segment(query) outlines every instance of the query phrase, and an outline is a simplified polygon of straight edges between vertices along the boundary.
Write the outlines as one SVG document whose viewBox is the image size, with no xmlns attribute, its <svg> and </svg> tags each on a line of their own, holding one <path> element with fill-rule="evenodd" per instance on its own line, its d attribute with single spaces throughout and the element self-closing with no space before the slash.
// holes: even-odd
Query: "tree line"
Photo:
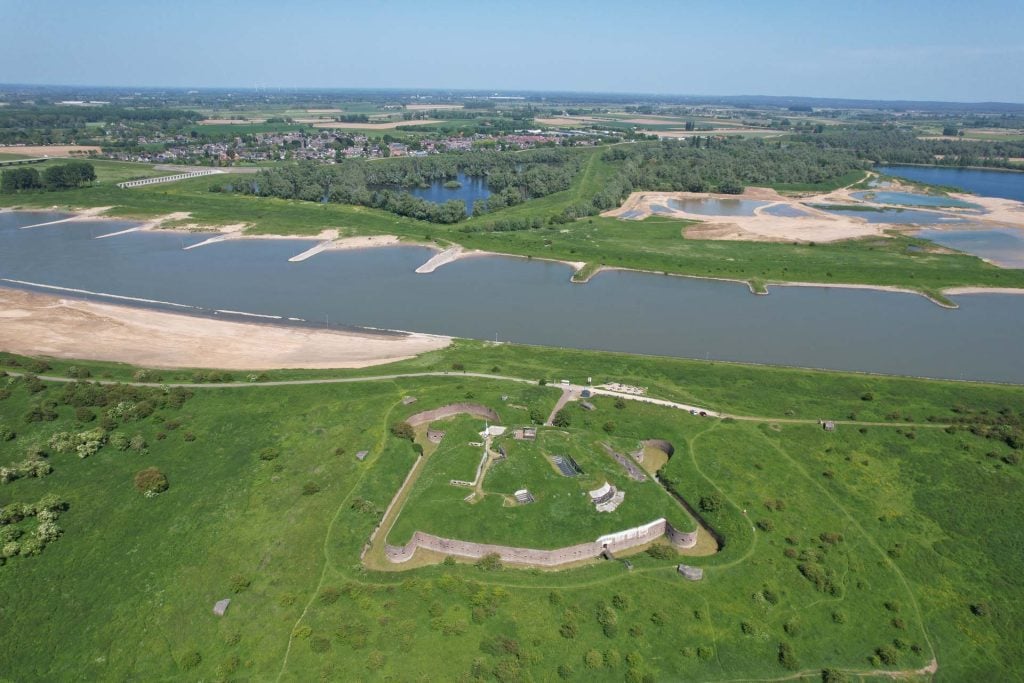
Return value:
<svg viewBox="0 0 1024 683">
<path fill-rule="evenodd" d="M 980 166 L 998 168 L 1020 168 L 1020 163 L 1010 160 L 1024 158 L 1024 141 L 1001 140 L 939 139 L 921 139 L 912 131 L 890 125 L 827 127 L 822 132 L 795 136 L 795 141 L 822 149 L 843 149 L 855 154 L 857 158 L 877 163 L 901 163 L 959 167 L 968 166 Z"/>
<path fill-rule="evenodd" d="M 64 164 L 48 166 L 41 175 L 36 168 L 28 167 L 18 167 L 6 170 L 0 176 L 0 190 L 4 193 L 12 193 L 39 190 L 62 190 L 76 188 L 95 181 L 96 175 L 93 164 L 83 161 L 75 160 Z"/>
</svg>

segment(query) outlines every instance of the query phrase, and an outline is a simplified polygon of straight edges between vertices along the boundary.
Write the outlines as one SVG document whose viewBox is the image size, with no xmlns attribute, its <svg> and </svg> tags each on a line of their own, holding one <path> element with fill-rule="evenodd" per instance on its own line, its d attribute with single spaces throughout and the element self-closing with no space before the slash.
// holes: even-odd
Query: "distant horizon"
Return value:
<svg viewBox="0 0 1024 683">
<path fill-rule="evenodd" d="M 327 86 L 249 85 L 165 85 L 70 83 L 10 82 L 0 84 L 0 91 L 22 87 L 33 88 L 113 90 L 172 91 L 246 92 L 273 91 L 298 93 L 309 92 L 393 92 L 405 94 L 426 93 L 490 93 L 489 97 L 499 97 L 506 94 L 557 95 L 609 95 L 619 97 L 630 97 L 683 98 L 695 100 L 712 99 L 776 99 L 837 101 L 900 104 L 920 104 L 1010 105 L 1024 107 L 1024 101 L 1002 100 L 911 99 L 793 94 L 741 93 L 716 93 L 653 92 L 556 88 L 512 88 L 417 86 Z"/>
</svg>

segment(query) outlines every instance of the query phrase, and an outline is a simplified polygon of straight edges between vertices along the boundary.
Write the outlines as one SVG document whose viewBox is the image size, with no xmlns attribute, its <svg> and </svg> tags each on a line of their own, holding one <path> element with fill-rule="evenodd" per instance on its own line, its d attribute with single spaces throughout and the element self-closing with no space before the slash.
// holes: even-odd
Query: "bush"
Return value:
<svg viewBox="0 0 1024 683">
<path fill-rule="evenodd" d="M 258 456 L 260 460 L 266 461 L 270 461 L 275 459 L 279 457 L 280 452 L 277 448 L 269 447 L 265 447 L 258 452 Z"/>
<path fill-rule="evenodd" d="M 326 587 L 320 592 L 319 599 L 322 605 L 327 605 L 334 604 L 340 598 L 341 594 L 340 590 L 334 587 Z"/>
<path fill-rule="evenodd" d="M 395 437 L 411 441 L 414 439 L 415 435 L 413 427 L 406 422 L 402 421 L 394 424 L 390 427 L 390 431 Z"/>
<path fill-rule="evenodd" d="M 236 594 L 243 592 L 249 588 L 251 584 L 251 580 L 243 574 L 234 574 L 229 579 L 229 587 L 232 592 Z"/>
<path fill-rule="evenodd" d="M 0 425 L 0 441 L 8 441 L 12 440 L 16 438 L 16 434 L 14 430 L 9 427 L 5 425 Z"/>
<path fill-rule="evenodd" d="M 170 487 L 167 478 L 160 470 L 155 467 L 150 467 L 137 472 L 134 478 L 134 485 L 137 490 L 148 496 L 156 495 L 165 491 Z"/>
<path fill-rule="evenodd" d="M 88 408 L 83 406 L 84 407 L 78 407 L 75 411 L 75 417 L 78 422 L 85 423 L 90 422 L 96 419 L 96 416 L 94 412 Z"/>
<path fill-rule="evenodd" d="M 701 511 L 710 513 L 717 512 L 722 508 L 722 499 L 718 493 L 713 493 L 709 495 L 703 496 L 699 499 L 699 507 Z"/>
<path fill-rule="evenodd" d="M 566 410 L 562 409 L 557 412 L 552 421 L 552 425 L 563 428 L 571 426 L 571 420 L 570 416 Z"/>
<path fill-rule="evenodd" d="M 616 398 L 613 406 L 617 409 L 622 410 L 626 408 L 626 401 L 622 398 Z"/>
<path fill-rule="evenodd" d="M 451 370 L 458 372 L 464 372 L 465 368 L 464 363 L 456 362 L 451 365 Z"/>
<path fill-rule="evenodd" d="M 561 636 L 566 639 L 575 639 L 578 634 L 578 625 L 574 622 L 570 621 L 562 624 L 559 630 Z"/>
<path fill-rule="evenodd" d="M 503 565 L 499 554 L 495 553 L 489 553 L 478 560 L 475 564 L 478 568 L 488 571 L 500 570 Z"/>
<path fill-rule="evenodd" d="M 799 665 L 792 647 L 788 642 L 781 642 L 778 647 L 778 662 L 786 669 L 791 670 L 795 670 L 799 668 Z"/>
<path fill-rule="evenodd" d="M 314 482 L 308 482 L 303 485 L 302 490 L 302 495 L 314 495 L 320 491 L 319 485 Z"/>
<path fill-rule="evenodd" d="M 193 670 L 199 666 L 202 660 L 201 654 L 197 651 L 191 651 L 182 656 L 179 661 L 179 666 L 182 670 L 187 671 Z"/>
<path fill-rule="evenodd" d="M 665 560 L 670 559 L 678 555 L 676 551 L 668 545 L 661 543 L 655 543 L 644 551 L 651 557 L 660 560 Z"/>
</svg>

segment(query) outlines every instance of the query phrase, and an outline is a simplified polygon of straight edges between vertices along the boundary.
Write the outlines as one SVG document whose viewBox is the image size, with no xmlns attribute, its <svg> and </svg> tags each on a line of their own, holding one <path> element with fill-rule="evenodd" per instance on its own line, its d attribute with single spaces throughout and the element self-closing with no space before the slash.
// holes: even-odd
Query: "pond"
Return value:
<svg viewBox="0 0 1024 683">
<path fill-rule="evenodd" d="M 736 199 L 702 198 L 700 199 L 669 199 L 668 203 L 671 208 L 691 214 L 715 216 L 753 216 L 755 209 L 768 203 L 763 201 Z"/>
<path fill-rule="evenodd" d="M 905 209 L 889 208 L 876 210 L 869 208 L 860 209 L 852 208 L 847 209 L 837 208 L 837 205 L 809 205 L 833 214 L 861 218 L 870 224 L 917 225 L 946 224 L 956 224 L 966 222 L 964 218 L 951 217 L 938 213 Z"/>
<path fill-rule="evenodd" d="M 177 303 L 173 309 L 226 318 L 233 311 L 295 319 L 301 324 L 367 326 L 562 347 L 936 377 L 976 379 L 1024 383 L 1024 363 L 1019 362 L 1019 341 L 1024 335 L 1024 296 L 985 294 L 956 297 L 961 309 L 946 310 L 918 295 L 878 291 L 819 287 L 772 287 L 770 296 L 753 296 L 745 284 L 619 271 L 601 273 L 586 285 L 570 283 L 571 269 L 563 264 L 507 257 L 463 259 L 424 276 L 413 272 L 435 252 L 422 247 L 396 247 L 354 251 L 328 251 L 294 264 L 287 259 L 309 248 L 310 240 L 230 240 L 186 251 L 183 247 L 203 241 L 208 235 L 145 231 L 95 240 L 130 223 L 85 221 L 21 230 L 17 227 L 43 222 L 47 215 L 0 212 L 0 278 L 47 285 L 81 291 L 40 290 L 121 303 L 97 293 L 152 300 L 135 304 L 168 308 L 153 302 Z"/>
<path fill-rule="evenodd" d="M 781 217 L 804 217 L 809 215 L 808 212 L 802 210 L 789 204 L 777 204 L 768 206 L 761 210 L 760 214 Z"/>
<path fill-rule="evenodd" d="M 415 196 L 428 201 L 439 204 L 452 200 L 462 200 L 466 203 L 467 214 L 472 214 L 473 207 L 475 202 L 487 199 L 491 194 L 487 186 L 486 178 L 481 176 L 468 176 L 459 172 L 456 181 L 460 186 L 456 188 L 445 187 L 447 180 L 436 180 L 427 187 L 423 188 L 407 188 L 406 191 Z"/>
<path fill-rule="evenodd" d="M 851 193 L 852 197 L 859 200 L 885 204 L 925 207 L 982 209 L 977 205 L 943 195 L 929 195 L 905 192 L 887 191 L 862 191 Z"/>
</svg>

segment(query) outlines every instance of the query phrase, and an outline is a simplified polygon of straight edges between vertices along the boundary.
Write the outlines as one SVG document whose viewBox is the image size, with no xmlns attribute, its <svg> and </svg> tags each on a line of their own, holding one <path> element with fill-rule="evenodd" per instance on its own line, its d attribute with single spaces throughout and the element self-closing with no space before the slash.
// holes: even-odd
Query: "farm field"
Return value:
<svg viewBox="0 0 1024 683">
<path fill-rule="evenodd" d="M 412 361 L 373 369 L 373 376 L 462 362 L 468 370 L 532 377 L 587 372 L 690 396 L 700 404 L 763 415 L 759 420 L 705 419 L 630 401 L 620 409 L 603 400 L 592 414 L 570 404 L 571 427 L 533 447 L 585 453 L 594 438 L 623 448 L 656 433 L 676 445 L 660 476 L 696 507 L 724 542 L 718 553 L 683 560 L 704 569 L 704 580 L 688 583 L 674 571 L 679 558 L 661 551 L 631 555 L 632 569 L 606 561 L 557 572 L 444 563 L 384 574 L 361 567 L 359 552 L 417 457 L 409 441 L 391 435 L 390 426 L 411 413 L 459 401 L 495 402 L 508 422 L 552 407 L 557 390 L 459 374 L 328 385 L 218 387 L 215 383 L 180 389 L 95 389 L 1 377 L 0 422 L 14 437 L 0 442 L 0 466 L 15 467 L 36 444 L 53 472 L 0 484 L 0 505 L 38 502 L 51 493 L 59 498 L 58 535 L 38 554 L 9 555 L 0 571 L 3 670 L 17 679 L 52 679 L 85 671 L 92 680 L 193 677 L 304 680 L 317 675 L 364 679 L 413 676 L 426 666 L 443 674 L 615 680 L 628 676 L 722 680 L 834 669 L 852 674 L 937 668 L 939 678 L 1010 677 L 1024 657 L 1015 635 L 1024 625 L 1023 588 L 1010 569 L 1021 543 L 1018 502 L 1024 490 L 1019 454 L 994 432 L 942 429 L 953 420 L 1014 425 L 1024 411 L 1020 388 L 860 376 L 468 343 Z M 176 374 L 89 363 L 47 363 L 4 356 L 5 369 L 88 379 L 128 372 L 141 379 L 173 384 Z M 100 427 L 107 441 L 86 458 L 64 451 L 57 433 L 77 434 Z M 150 466 L 165 474 L 169 489 L 149 499 L 133 487 L 133 477 Z M 843 415 L 860 405 L 861 425 L 840 423 L 833 433 L 789 416 Z M 24 545 L 39 525 L 31 516 L 5 526 L 5 542 Z M 523 477 L 498 462 L 486 485 L 502 491 Z M 477 426 L 455 417 L 452 436 L 465 437 Z M 230 597 L 226 616 L 213 616 L 212 604 Z M 64 647 L 44 653 L 30 644 L 62 641 Z M 458 476 L 473 465 L 465 453 Z M 505 466 L 517 462 L 514 442 Z M 367 375 L 362 371 L 310 376 Z"/>
</svg>

